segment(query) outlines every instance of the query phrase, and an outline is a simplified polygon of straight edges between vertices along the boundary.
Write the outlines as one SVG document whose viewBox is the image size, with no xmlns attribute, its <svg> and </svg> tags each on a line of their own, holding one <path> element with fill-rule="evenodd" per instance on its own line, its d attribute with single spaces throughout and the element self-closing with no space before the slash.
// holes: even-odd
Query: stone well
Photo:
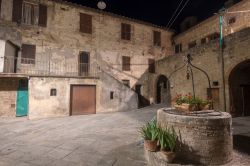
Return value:
<svg viewBox="0 0 250 166">
<path fill-rule="evenodd" d="M 232 159 L 232 152 L 233 148 L 232 135 L 231 124 L 232 126 L 232 119 L 230 114 L 225 112 L 215 112 L 209 111 L 198 114 L 193 114 L 185 115 L 177 113 L 173 109 L 167 108 L 169 109 L 162 109 L 158 110 L 157 115 L 157 119 L 158 125 L 164 128 L 173 128 L 178 136 L 178 145 L 176 149 L 176 159 L 183 162 L 188 163 L 207 165 L 219 165 L 229 163 Z"/>
</svg>

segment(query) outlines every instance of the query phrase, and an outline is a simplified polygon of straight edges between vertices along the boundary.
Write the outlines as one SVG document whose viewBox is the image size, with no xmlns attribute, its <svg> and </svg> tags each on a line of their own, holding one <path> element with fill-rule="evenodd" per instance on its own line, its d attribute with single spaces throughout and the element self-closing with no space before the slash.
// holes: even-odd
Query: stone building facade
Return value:
<svg viewBox="0 0 250 166">
<path fill-rule="evenodd" d="M 196 95 L 206 100 L 208 96 L 208 91 L 211 91 L 215 109 L 221 111 L 227 111 L 231 113 L 235 116 L 249 116 L 250 110 L 249 100 L 250 92 L 250 88 L 249 71 L 250 67 L 249 63 L 250 57 L 249 51 L 250 33 L 249 25 L 250 15 L 250 1 L 246 0 L 243 0 L 227 9 L 224 14 L 223 29 L 224 43 L 222 53 L 219 44 L 219 15 L 215 15 L 184 32 L 173 37 L 173 43 L 175 43 L 175 54 L 162 59 L 156 62 L 156 77 L 151 77 L 149 85 L 151 90 L 149 95 L 153 97 L 156 102 L 159 97 L 165 98 L 165 100 L 170 106 L 172 98 L 178 94 L 183 94 L 192 93 L 192 80 L 190 76 L 187 80 L 187 67 L 184 67 L 180 70 L 172 75 L 173 72 L 185 64 L 186 55 L 190 54 L 192 58 L 192 63 L 196 66 L 207 72 L 212 87 L 209 89 L 208 81 L 205 75 L 200 71 L 193 69 L 195 91 Z M 224 69 L 225 89 L 225 101 L 224 98 L 223 77 L 222 75 Z M 222 67 L 222 56 L 224 63 L 224 67 Z M 163 94 L 164 90 L 168 96 Z"/>
<path fill-rule="evenodd" d="M 60 0 L 2 0 L 1 3 L 0 27 L 1 51 L 0 67 L 1 71 L 0 94 L 4 99 L 0 104 L 4 106 L 0 111 L 0 116 L 18 116 L 17 111 L 21 111 L 21 116 L 26 115 L 22 112 L 23 104 L 27 106 L 27 115 L 31 118 L 36 118 L 58 116 L 116 111 L 124 111 L 130 109 L 138 108 L 138 101 L 144 104 L 148 104 L 147 100 L 142 97 L 147 95 L 148 90 L 145 84 L 150 77 L 155 74 L 155 60 L 173 54 L 171 39 L 173 33 L 161 27 L 109 13 L 89 8 Z M 92 104 L 84 107 L 93 109 L 86 112 L 81 107 L 83 102 Z M 77 101 L 77 98 L 84 98 L 84 101 Z M 11 45 L 10 50 L 7 46 Z M 83 92 L 85 95 L 81 96 Z"/>
</svg>

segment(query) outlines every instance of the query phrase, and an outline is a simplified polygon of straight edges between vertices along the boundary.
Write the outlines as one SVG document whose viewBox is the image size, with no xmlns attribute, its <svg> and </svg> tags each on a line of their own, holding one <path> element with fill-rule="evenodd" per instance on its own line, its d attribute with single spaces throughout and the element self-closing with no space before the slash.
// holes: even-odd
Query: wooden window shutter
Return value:
<svg viewBox="0 0 250 166">
<path fill-rule="evenodd" d="M 131 25 L 129 24 L 122 23 L 121 26 L 121 39 L 128 40 L 132 39 L 131 38 Z"/>
<path fill-rule="evenodd" d="M 25 64 L 35 64 L 36 47 L 35 45 L 23 44 L 22 45 L 22 53 L 21 58 L 22 56 L 22 60 L 21 62 Z"/>
<path fill-rule="evenodd" d="M 155 60 L 154 59 L 150 59 L 148 60 L 149 68 L 148 69 L 149 73 L 155 73 Z"/>
<path fill-rule="evenodd" d="M 2 0 L 0 0 L 0 15 L 1 13 Z"/>
<path fill-rule="evenodd" d="M 155 31 L 153 33 L 153 40 L 154 46 L 161 46 L 161 32 Z"/>
<path fill-rule="evenodd" d="M 22 8 L 23 0 L 13 0 L 13 4 L 12 17 L 12 21 L 14 22 L 21 23 L 22 15 Z"/>
<path fill-rule="evenodd" d="M 124 56 L 122 58 L 122 70 L 125 71 L 130 71 L 130 57 Z"/>
<path fill-rule="evenodd" d="M 42 4 L 40 4 L 39 7 L 39 24 L 38 22 L 39 26 L 46 27 L 47 25 L 47 6 Z"/>
<path fill-rule="evenodd" d="M 80 32 L 85 33 L 92 34 L 92 16 L 87 14 L 81 13 L 80 14 Z"/>
</svg>

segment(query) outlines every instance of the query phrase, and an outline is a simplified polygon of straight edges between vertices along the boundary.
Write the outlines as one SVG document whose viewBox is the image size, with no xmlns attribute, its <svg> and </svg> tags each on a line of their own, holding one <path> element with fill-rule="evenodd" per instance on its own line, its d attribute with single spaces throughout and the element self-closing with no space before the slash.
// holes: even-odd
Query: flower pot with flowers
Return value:
<svg viewBox="0 0 250 166">
<path fill-rule="evenodd" d="M 188 111 L 192 112 L 195 111 L 206 110 L 210 109 L 210 102 L 206 100 L 203 100 L 197 97 L 192 96 L 190 93 L 183 96 L 184 95 L 177 95 L 175 98 L 175 102 L 174 106 L 177 110 L 184 111 Z"/>
</svg>

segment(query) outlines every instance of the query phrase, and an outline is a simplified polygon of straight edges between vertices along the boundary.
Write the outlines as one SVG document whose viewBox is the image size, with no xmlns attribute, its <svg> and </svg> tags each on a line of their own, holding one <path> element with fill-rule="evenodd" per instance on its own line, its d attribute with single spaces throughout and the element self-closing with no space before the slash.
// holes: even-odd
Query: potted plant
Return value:
<svg viewBox="0 0 250 166">
<path fill-rule="evenodd" d="M 200 98 L 192 96 L 190 93 L 184 96 L 180 95 L 177 95 L 175 98 L 175 102 L 174 106 L 177 110 L 184 111 L 191 111 L 208 110 L 210 107 L 210 102 L 205 100 L 200 99 Z"/>
<path fill-rule="evenodd" d="M 149 151 L 154 152 L 157 150 L 158 137 L 159 131 L 157 130 L 159 130 L 157 126 L 156 119 L 153 119 L 153 120 L 149 122 L 140 129 L 140 133 L 144 140 L 144 145 L 145 149 Z"/>
<path fill-rule="evenodd" d="M 159 141 L 161 152 L 164 155 L 166 162 L 171 163 L 175 157 L 176 156 L 175 152 L 177 137 L 173 129 L 172 130 L 172 131 L 168 129 L 167 130 L 163 129 L 160 128 L 159 131 Z"/>
</svg>

